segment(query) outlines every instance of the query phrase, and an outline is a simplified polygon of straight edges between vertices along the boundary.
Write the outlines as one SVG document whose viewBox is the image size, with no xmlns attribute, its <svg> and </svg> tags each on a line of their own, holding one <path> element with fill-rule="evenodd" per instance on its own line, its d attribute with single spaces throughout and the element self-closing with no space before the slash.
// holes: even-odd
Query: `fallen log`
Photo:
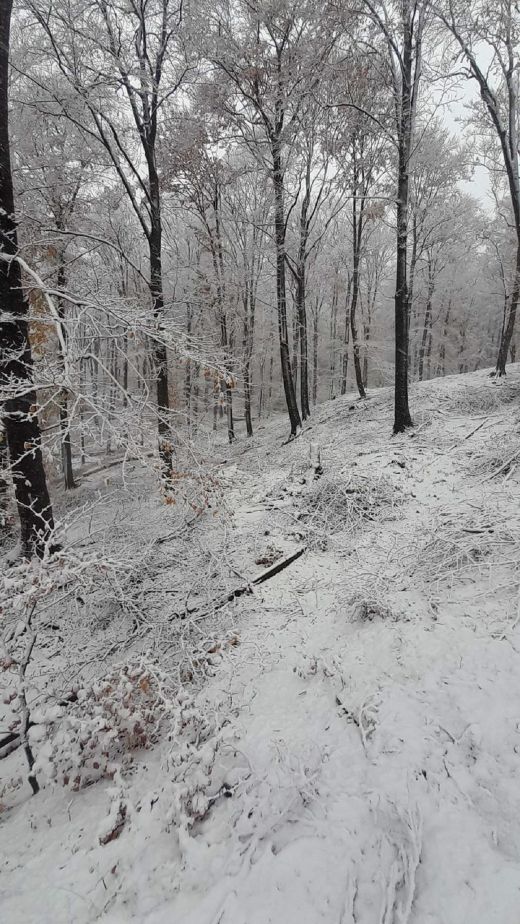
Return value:
<svg viewBox="0 0 520 924">
<path fill-rule="evenodd" d="M 201 611 L 199 607 L 187 608 L 184 613 L 174 613 L 171 617 L 183 619 L 196 615 L 198 618 L 202 618 L 224 607 L 227 603 L 247 594 L 251 594 L 254 587 L 262 584 L 282 571 L 302 556 L 307 547 L 301 547 L 301 548 L 275 563 L 259 574 L 249 582 L 233 590 L 217 601 L 209 608 Z"/>
</svg>

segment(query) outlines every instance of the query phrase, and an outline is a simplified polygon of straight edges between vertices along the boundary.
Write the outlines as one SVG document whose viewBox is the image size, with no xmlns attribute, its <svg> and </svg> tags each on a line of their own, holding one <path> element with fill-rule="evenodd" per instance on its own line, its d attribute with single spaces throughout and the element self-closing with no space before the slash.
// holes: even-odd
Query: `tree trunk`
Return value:
<svg viewBox="0 0 520 924">
<path fill-rule="evenodd" d="M 147 153 L 151 207 L 149 246 L 150 274 L 150 284 L 153 312 L 158 335 L 153 344 L 153 356 L 156 379 L 156 392 L 159 447 L 163 479 L 166 485 L 170 485 L 173 462 L 173 443 L 170 420 L 167 348 L 160 340 L 161 322 L 164 305 L 162 270 L 162 225 L 159 182 L 155 161 L 155 155 L 153 151 Z"/>
<path fill-rule="evenodd" d="M 295 391 L 297 391 L 298 377 L 299 344 L 299 335 L 300 333 L 299 326 L 298 307 L 294 302 L 292 333 L 292 352 L 291 367 Z"/>
<path fill-rule="evenodd" d="M 431 377 L 431 360 L 433 340 L 432 331 L 432 320 L 430 317 L 430 323 L 428 335 L 428 340 L 426 352 L 427 378 L 430 379 Z"/>
<path fill-rule="evenodd" d="M 316 298 L 315 310 L 313 320 L 313 387 L 312 394 L 313 404 L 315 407 L 317 402 L 318 380 L 318 342 L 319 334 L 318 299 Z"/>
<path fill-rule="evenodd" d="M 434 280 L 430 263 L 428 273 L 428 280 L 427 301 L 422 336 L 419 350 L 418 371 L 419 382 L 423 380 L 424 370 L 424 364 L 428 335 L 431 329 L 432 313 L 432 303 L 434 291 Z"/>
<path fill-rule="evenodd" d="M 21 526 L 21 542 L 23 554 L 29 557 L 34 553 L 43 558 L 52 537 L 54 522 L 43 462 L 40 431 L 37 413 L 37 398 L 33 386 L 33 364 L 27 324 L 28 304 L 23 295 L 20 265 L 15 258 L 7 262 L 0 260 L 0 305 L 10 318 L 2 322 L 0 330 L 0 385 L 18 393 L 4 402 L 3 423 L 6 433 L 17 507 Z M 0 233 L 3 255 L 16 258 L 18 251 L 17 235 L 14 217 L 14 200 L 10 156 L 8 126 L 8 87 L 9 71 L 8 62 L 12 0 L 4 0 L 0 5 Z"/>
<path fill-rule="evenodd" d="M 352 278 L 349 273 L 345 305 L 345 317 L 344 340 L 343 347 L 342 368 L 341 391 L 341 395 L 345 395 L 347 390 L 348 364 L 348 350 L 350 339 L 350 301 Z"/>
<path fill-rule="evenodd" d="M 442 338 L 439 352 L 438 375 L 444 376 L 446 373 L 446 345 L 447 341 L 451 308 L 451 300 L 450 298 L 448 305 L 444 321 Z"/>
<path fill-rule="evenodd" d="M 244 412 L 247 436 L 252 438 L 253 434 L 251 407 L 251 365 L 253 350 L 254 339 L 255 307 L 254 280 L 250 279 L 246 285 L 246 290 L 244 298 L 244 328 L 243 332 L 244 366 Z"/>
<path fill-rule="evenodd" d="M 7 528 L 8 494 L 8 487 L 7 474 L 9 466 L 9 461 L 5 431 L 0 423 L 0 543 Z"/>
<path fill-rule="evenodd" d="M 352 336 L 354 366 L 356 383 L 360 397 L 365 399 L 366 395 L 364 388 L 360 357 L 360 350 L 356 314 L 359 294 L 360 280 L 360 264 L 363 223 L 364 201 L 361 201 L 358 216 L 358 171 L 356 157 L 355 141 L 353 144 L 353 160 L 354 166 L 352 207 L 353 257 L 352 290 L 352 297 L 350 309 L 350 324 Z"/>
<path fill-rule="evenodd" d="M 184 395 L 188 424 L 190 423 L 191 415 L 192 381 L 192 361 L 189 355 L 186 359 L 184 389 Z M 191 347 L 193 319 L 193 310 L 192 306 L 188 301 L 186 308 L 187 312 L 186 319 L 186 334 L 189 347 Z"/>
<path fill-rule="evenodd" d="M 338 294 L 338 279 L 336 274 L 333 288 L 331 309 L 330 330 L 330 372 L 329 399 L 331 400 L 335 397 L 336 359 L 337 316 Z"/>
<path fill-rule="evenodd" d="M 273 378 L 274 366 L 274 353 L 272 347 L 270 354 L 269 371 L 268 394 L 268 408 L 267 412 L 268 416 L 270 416 L 272 405 Z"/>
<path fill-rule="evenodd" d="M 70 490 L 76 487 L 73 471 L 72 458 L 72 451 L 68 410 L 68 397 L 67 390 L 63 387 L 59 399 L 59 412 L 61 439 L 61 456 L 65 490 Z M 58 296 L 58 311 L 62 328 L 64 342 L 67 343 L 67 333 L 64 321 L 64 303 L 62 298 Z M 66 282 L 63 258 L 61 258 L 57 276 L 58 291 L 62 291 L 65 287 Z M 62 349 L 60 344 L 60 363 L 63 372 L 65 365 L 65 358 L 62 354 Z"/>
<path fill-rule="evenodd" d="M 129 370 L 128 355 L 128 336 L 126 330 L 123 337 L 123 381 L 122 383 L 124 391 L 123 400 L 123 407 L 128 407 L 128 391 L 129 379 L 128 374 Z"/>
<path fill-rule="evenodd" d="M 306 306 L 306 272 L 305 263 L 301 262 L 298 268 L 296 283 L 296 305 L 298 329 L 300 369 L 300 398 L 302 419 L 307 420 L 310 415 L 308 378 L 308 336 Z"/>
<path fill-rule="evenodd" d="M 510 349 L 514 331 L 517 309 L 520 296 L 520 232 L 518 238 L 516 258 L 515 275 L 511 296 L 507 322 L 504 326 L 501 338 L 496 368 L 496 373 L 499 378 L 506 374 L 506 366 L 508 354 Z"/>
<path fill-rule="evenodd" d="M 300 229 L 297 268 L 295 273 L 296 283 L 296 307 L 298 330 L 300 370 L 300 400 L 302 419 L 306 420 L 310 415 L 308 374 L 308 335 L 306 305 L 306 267 L 308 256 L 308 242 L 310 229 L 309 212 L 312 184 L 312 174 L 311 149 L 308 151 L 305 179 L 305 193 L 301 203 L 300 220 Z"/>
<path fill-rule="evenodd" d="M 394 434 L 400 433 L 413 424 L 409 409 L 408 386 L 409 306 L 407 275 L 408 218 L 409 198 L 409 173 L 413 119 L 412 92 L 412 45 L 413 39 L 410 21 L 405 17 L 402 63 L 401 104 L 398 130 L 397 233 L 397 252 L 395 302 L 395 345 Z"/>
<path fill-rule="evenodd" d="M 291 368 L 288 337 L 287 318 L 286 288 L 285 219 L 284 205 L 283 172 L 279 139 L 274 139 L 272 151 L 273 161 L 273 180 L 275 204 L 276 275 L 278 326 L 282 377 L 285 396 L 291 429 L 291 436 L 295 436 L 301 427 L 301 419 L 297 404 L 294 383 Z"/>
</svg>

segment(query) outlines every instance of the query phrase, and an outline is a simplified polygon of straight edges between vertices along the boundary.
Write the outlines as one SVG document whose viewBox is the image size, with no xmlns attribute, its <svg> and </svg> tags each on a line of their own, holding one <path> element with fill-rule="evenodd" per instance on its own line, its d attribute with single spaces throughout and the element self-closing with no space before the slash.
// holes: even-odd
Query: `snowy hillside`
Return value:
<svg viewBox="0 0 520 924">
<path fill-rule="evenodd" d="M 301 436 L 288 444 L 285 417 L 266 424 L 251 441 L 199 446 L 208 498 L 187 532 L 185 511 L 162 504 L 137 463 L 85 476 L 62 514 L 81 560 L 105 562 L 106 582 L 88 585 L 89 599 L 67 598 L 39 617 L 32 681 L 41 701 L 32 718 L 31 738 L 42 789 L 32 797 L 22 748 L 8 749 L 0 761 L 3 870 L 0 882 L 2 920 L 11 924 L 83 924 L 87 922 L 175 924 L 519 924 L 520 910 L 520 365 L 498 387 L 486 372 L 435 380 L 411 388 L 415 430 L 391 438 L 392 394 L 386 389 L 363 401 L 342 398 L 319 406 Z M 98 498 L 87 524 L 75 525 L 75 511 Z M 264 573 L 300 550 L 304 551 L 274 576 Z M 128 546 L 127 568 L 115 567 Z M 12 719 L 6 702 L 2 733 Z M 2 673 L 8 701 L 11 673 Z M 112 664 L 132 662 L 125 675 Z"/>
</svg>

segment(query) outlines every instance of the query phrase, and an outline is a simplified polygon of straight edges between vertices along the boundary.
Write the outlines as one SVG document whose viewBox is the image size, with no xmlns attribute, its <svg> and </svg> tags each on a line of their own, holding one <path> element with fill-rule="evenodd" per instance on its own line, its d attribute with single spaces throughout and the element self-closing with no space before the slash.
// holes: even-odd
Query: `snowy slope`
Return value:
<svg viewBox="0 0 520 924">
<path fill-rule="evenodd" d="M 385 389 L 364 402 L 340 399 L 320 407 L 299 439 L 285 446 L 286 421 L 269 422 L 250 443 L 216 447 L 216 469 L 233 521 L 225 538 L 235 586 L 259 573 L 270 559 L 305 546 L 306 552 L 283 572 L 210 616 L 192 617 L 199 634 L 228 640 L 208 655 L 211 666 L 203 683 L 187 685 L 203 729 L 189 749 L 184 745 L 185 722 L 140 757 L 125 779 L 97 783 L 74 794 L 57 786 L 29 799 L 25 788 L 5 784 L 0 822 L 5 863 L 0 883 L 3 921 L 84 924 L 91 921 L 202 924 L 445 924 L 517 924 L 520 919 L 520 474 L 520 367 L 514 367 L 498 388 L 484 372 L 425 383 L 412 389 L 415 431 L 391 439 L 391 396 Z M 122 797 L 127 815 L 120 834 L 102 847 L 99 839 L 109 808 Z M 196 781 L 205 804 L 194 825 L 176 807 Z M 23 769 L 19 752 L 0 763 L 7 782 Z M 222 543 L 222 530 L 207 526 L 208 551 Z M 183 644 L 194 644 L 194 631 L 185 635 Z"/>
</svg>

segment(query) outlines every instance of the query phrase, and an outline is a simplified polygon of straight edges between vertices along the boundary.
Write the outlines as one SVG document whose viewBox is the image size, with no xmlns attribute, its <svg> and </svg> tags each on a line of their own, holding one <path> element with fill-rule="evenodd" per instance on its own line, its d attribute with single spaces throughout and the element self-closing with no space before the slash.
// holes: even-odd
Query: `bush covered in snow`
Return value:
<svg viewBox="0 0 520 924">
<path fill-rule="evenodd" d="M 344 531 L 352 532 L 357 529 L 366 521 L 386 520 L 393 515 L 395 506 L 400 502 L 400 496 L 391 481 L 383 476 L 378 477 L 357 475 L 353 477 L 326 476 L 313 483 L 305 498 L 298 520 L 303 525 L 307 542 L 311 548 L 322 550 L 327 549 L 329 537 Z"/>
<path fill-rule="evenodd" d="M 170 708 L 171 699 L 174 695 L 165 676 L 156 663 L 139 658 L 113 667 L 103 678 L 74 691 L 74 701 L 63 706 L 34 710 L 32 714 L 34 725 L 31 731 L 31 740 L 36 756 L 34 771 L 40 779 L 68 786 L 75 790 L 100 778 L 112 778 L 117 770 L 127 770 L 137 750 L 148 747 L 156 741 L 160 726 Z"/>
</svg>

